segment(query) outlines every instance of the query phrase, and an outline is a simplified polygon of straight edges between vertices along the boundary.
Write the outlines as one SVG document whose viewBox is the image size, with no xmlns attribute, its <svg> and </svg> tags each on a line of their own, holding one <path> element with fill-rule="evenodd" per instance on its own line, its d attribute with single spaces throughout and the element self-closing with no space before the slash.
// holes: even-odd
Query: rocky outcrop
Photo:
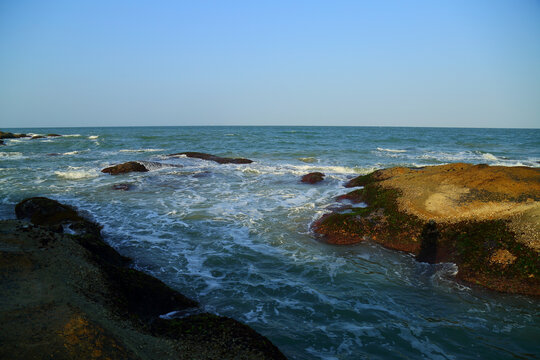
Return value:
<svg viewBox="0 0 540 360">
<path fill-rule="evenodd" d="M 11 139 L 18 138 L 29 137 L 25 134 L 15 134 L 13 133 L 0 131 L 0 139 Z"/>
<path fill-rule="evenodd" d="M 540 295 L 540 168 L 508 167 L 462 164 L 451 164 L 414 169 L 398 168 L 386 169 L 352 179 L 345 187 L 363 187 L 339 198 L 368 204 L 366 208 L 351 208 L 346 212 L 338 211 L 325 215 L 313 224 L 313 230 L 322 236 L 325 241 L 336 244 L 351 244 L 369 239 L 389 248 L 414 253 L 419 261 L 431 262 L 454 262 L 459 266 L 458 278 L 504 292 Z"/>
<path fill-rule="evenodd" d="M 5 145 L 4 141 L 2 140 L 0 140 L 0 145 Z"/>
<path fill-rule="evenodd" d="M 302 176 L 301 181 L 301 182 L 305 183 L 314 184 L 320 182 L 324 180 L 325 174 L 324 174 L 320 172 L 313 172 Z"/>
<path fill-rule="evenodd" d="M 213 161 L 222 164 L 226 164 L 230 163 L 235 164 L 248 164 L 253 162 L 252 160 L 243 158 L 231 158 L 221 157 L 209 154 L 197 152 L 184 152 L 180 153 L 170 154 L 168 156 L 174 157 L 177 156 L 185 156 L 191 158 L 196 158 L 209 161 Z"/>
<path fill-rule="evenodd" d="M 19 203 L 16 208 L 16 214 L 21 219 L 31 221 L 9 220 L 0 221 L 0 290 L 3 300 L 0 305 L 0 358 L 15 359 L 46 358 L 66 359 L 286 359 L 272 343 L 249 327 L 231 319 L 201 312 L 197 303 L 153 277 L 127 266 L 128 260 L 106 244 L 101 234 L 99 225 L 81 216 L 74 208 L 46 198 L 32 198 Z M 185 316 L 174 320 L 162 319 L 158 316 L 172 311 L 181 311 Z M 70 234 L 55 231 L 56 227 L 71 228 Z"/>
<path fill-rule="evenodd" d="M 35 135 L 31 137 L 32 140 L 36 139 L 40 139 L 45 138 L 45 136 L 39 135 Z"/>
<path fill-rule="evenodd" d="M 62 135 L 51 133 L 53 134 L 48 134 L 45 136 L 50 137 L 61 137 Z"/>
<path fill-rule="evenodd" d="M 149 171 L 144 165 L 138 162 L 134 161 L 130 161 L 122 164 L 120 164 L 102 169 L 101 172 L 106 173 L 113 175 L 123 174 L 131 172 L 145 172 Z"/>
</svg>

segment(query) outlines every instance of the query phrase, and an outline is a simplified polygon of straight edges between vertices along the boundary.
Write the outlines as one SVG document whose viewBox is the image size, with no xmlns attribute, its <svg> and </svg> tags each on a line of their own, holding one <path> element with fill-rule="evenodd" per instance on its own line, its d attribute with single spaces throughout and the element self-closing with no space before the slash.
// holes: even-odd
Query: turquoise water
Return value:
<svg viewBox="0 0 540 360">
<path fill-rule="evenodd" d="M 342 185 L 347 179 L 379 168 L 399 165 L 419 166 L 458 162 L 483 163 L 510 166 L 540 166 L 540 130 L 346 127 L 141 127 L 137 128 L 94 128 L 8 129 L 13 132 L 67 134 L 62 138 L 5 140 L 6 146 L 0 147 L 0 218 L 14 218 L 13 205 L 29 196 L 46 196 L 74 205 L 102 224 L 107 240 L 122 253 L 134 258 L 137 267 L 151 273 L 185 294 L 198 300 L 205 310 L 232 317 L 248 324 L 269 338 L 291 359 L 532 359 L 540 357 L 540 303 L 537 299 L 496 293 L 454 282 L 456 270 L 453 264 L 428 265 L 415 262 L 412 256 L 388 250 L 371 243 L 348 246 L 332 246 L 321 243 L 309 232 L 310 224 L 334 205 L 334 197 L 347 191 Z M 170 158 L 163 155 L 183 151 L 201 151 L 223 156 L 246 157 L 256 161 L 248 165 L 221 165 L 196 159 Z M 114 176 L 99 173 L 103 167 L 130 160 L 146 161 L 151 172 Z M 312 171 L 323 171 L 328 177 L 317 186 L 299 183 L 299 176 Z M 117 183 L 131 183 L 131 191 L 114 191 L 111 186 Z"/>
</svg>

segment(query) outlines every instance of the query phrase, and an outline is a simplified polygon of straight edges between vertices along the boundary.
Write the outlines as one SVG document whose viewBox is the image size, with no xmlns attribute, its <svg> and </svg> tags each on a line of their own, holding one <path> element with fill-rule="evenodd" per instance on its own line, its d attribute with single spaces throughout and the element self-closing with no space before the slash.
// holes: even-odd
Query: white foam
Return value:
<svg viewBox="0 0 540 360">
<path fill-rule="evenodd" d="M 62 135 L 62 137 L 81 137 L 81 135 L 79 134 L 69 134 L 65 135 Z"/>
<path fill-rule="evenodd" d="M 22 153 L 18 152 L 0 152 L 0 159 L 2 158 L 12 160 L 16 160 L 26 158 Z"/>
<path fill-rule="evenodd" d="M 307 163 L 312 163 L 317 162 L 317 159 L 313 157 L 302 157 L 304 158 L 299 158 L 300 161 Z"/>
<path fill-rule="evenodd" d="M 99 138 L 99 136 L 97 135 L 92 135 L 87 138 L 94 140 Z"/>
<path fill-rule="evenodd" d="M 70 180 L 75 180 L 89 178 L 93 178 L 99 176 L 99 174 L 95 169 L 93 170 L 84 169 L 79 167 L 69 167 L 69 170 L 65 171 L 55 171 L 55 175 L 62 178 Z"/>
<path fill-rule="evenodd" d="M 387 152 L 396 153 L 402 153 L 407 152 L 407 150 L 395 149 L 390 149 L 377 147 L 377 151 Z"/>
<path fill-rule="evenodd" d="M 132 153 L 145 152 L 155 152 L 164 151 L 164 149 L 154 149 L 151 148 L 147 149 L 122 149 L 118 151 L 121 152 Z"/>
<path fill-rule="evenodd" d="M 63 155 L 73 155 L 81 153 L 83 151 L 70 151 L 72 152 L 67 152 L 61 154 Z"/>
<path fill-rule="evenodd" d="M 483 158 L 490 161 L 494 161 L 498 160 L 498 158 L 492 154 L 488 153 L 484 153 L 483 155 L 482 153 L 482 158 Z"/>
</svg>

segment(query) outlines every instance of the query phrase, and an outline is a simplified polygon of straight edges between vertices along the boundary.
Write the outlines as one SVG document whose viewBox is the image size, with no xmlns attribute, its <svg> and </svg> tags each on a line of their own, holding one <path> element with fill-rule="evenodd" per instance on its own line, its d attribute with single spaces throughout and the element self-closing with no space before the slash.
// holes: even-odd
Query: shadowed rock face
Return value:
<svg viewBox="0 0 540 360">
<path fill-rule="evenodd" d="M 59 359 L 285 359 L 278 349 L 267 339 L 248 327 L 232 319 L 199 312 L 198 304 L 150 275 L 128 267 L 126 259 L 103 240 L 99 225 L 83 217 L 72 207 L 47 198 L 40 197 L 23 200 L 16 207 L 17 217 L 31 221 L 1 220 L 0 225 L 0 291 L 3 298 L 0 309 L 0 359 L 40 359 L 44 357 Z M 187 316 L 175 320 L 159 319 L 160 315 L 178 310 Z M 76 234 L 64 234 L 52 231 L 54 226 L 69 226 Z"/>
<path fill-rule="evenodd" d="M 302 176 L 301 181 L 301 182 L 305 183 L 314 184 L 320 182 L 324 180 L 325 174 L 324 174 L 320 172 L 313 172 Z"/>
<path fill-rule="evenodd" d="M 338 244 L 351 244 L 370 239 L 388 248 L 414 253 L 419 261 L 432 263 L 441 262 L 454 262 L 459 266 L 458 279 L 482 285 L 499 291 L 540 296 L 540 189 L 540 169 L 523 167 L 504 167 L 458 163 L 414 169 L 400 167 L 380 170 L 350 180 L 344 187 L 365 187 L 338 197 L 338 199 L 367 203 L 366 208 L 352 208 L 346 213 L 338 211 L 323 216 L 313 224 L 313 230 L 329 243 Z"/>
<path fill-rule="evenodd" d="M 115 175 L 122 174 L 132 172 L 147 172 L 148 170 L 144 165 L 138 162 L 134 161 L 130 161 L 125 163 L 105 168 L 105 169 L 101 170 L 101 172 L 106 173 L 110 173 L 108 174 Z"/>
<path fill-rule="evenodd" d="M 167 156 L 186 156 L 192 158 L 196 158 L 209 161 L 213 161 L 222 164 L 226 164 L 230 163 L 235 164 L 248 164 L 253 162 L 252 160 L 243 158 L 226 158 L 213 155 L 204 153 L 196 152 L 184 152 L 180 153 L 170 154 Z"/>
</svg>

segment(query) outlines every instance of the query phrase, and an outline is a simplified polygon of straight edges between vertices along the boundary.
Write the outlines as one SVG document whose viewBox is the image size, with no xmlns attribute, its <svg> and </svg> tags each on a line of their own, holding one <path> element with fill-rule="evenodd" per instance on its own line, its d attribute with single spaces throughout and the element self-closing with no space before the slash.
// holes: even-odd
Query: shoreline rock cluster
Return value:
<svg viewBox="0 0 540 360">
<path fill-rule="evenodd" d="M 83 217 L 73 208 L 50 199 L 40 197 L 27 199 L 17 204 L 15 211 L 18 220 L 0 220 L 0 289 L 3 299 L 0 304 L 0 358 L 115 359 L 286 359 L 270 341 L 247 326 L 232 319 L 202 312 L 195 301 L 186 297 L 154 277 L 129 267 L 130 259 L 121 255 L 103 240 L 100 225 Z M 184 312 L 184 317 L 173 319 L 160 318 L 159 316 L 173 311 Z"/>
<path fill-rule="evenodd" d="M 334 244 L 352 244 L 367 240 L 375 241 L 386 247 L 415 254 L 418 261 L 433 263 L 444 262 L 455 262 L 458 266 L 458 279 L 502 292 L 540 296 L 540 169 L 524 167 L 506 167 L 457 163 L 453 164 L 411 169 L 401 167 L 379 170 L 367 175 L 357 177 L 348 182 L 345 187 L 362 187 L 341 196 L 336 200 L 352 203 L 365 203 L 365 207 L 346 205 L 318 219 L 311 228 L 327 242 Z"/>
</svg>

